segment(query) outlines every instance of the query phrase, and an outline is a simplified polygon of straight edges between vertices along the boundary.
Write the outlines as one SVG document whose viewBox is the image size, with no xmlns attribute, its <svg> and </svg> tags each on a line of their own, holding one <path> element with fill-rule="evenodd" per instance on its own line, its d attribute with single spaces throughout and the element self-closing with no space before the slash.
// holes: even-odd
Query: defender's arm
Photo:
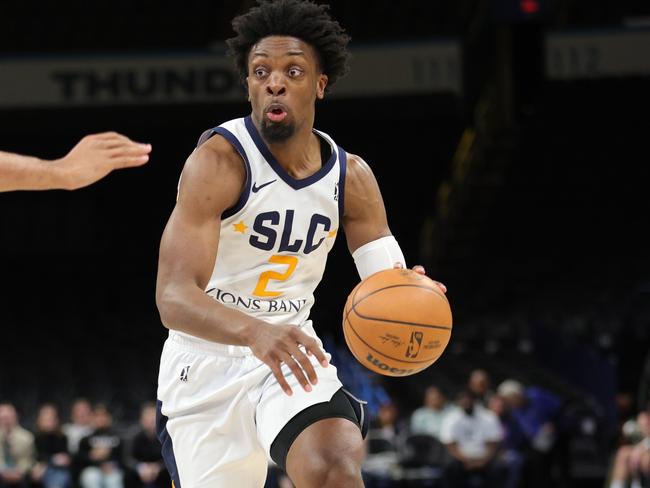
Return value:
<svg viewBox="0 0 650 488">
<path fill-rule="evenodd" d="M 143 165 L 148 161 L 151 145 L 134 142 L 124 136 L 114 132 L 109 132 L 86 136 L 63 158 L 52 161 L 47 161 L 34 157 L 15 154 L 0 151 L 0 191 L 64 189 L 73 190 L 92 184 L 116 169 Z"/>
</svg>

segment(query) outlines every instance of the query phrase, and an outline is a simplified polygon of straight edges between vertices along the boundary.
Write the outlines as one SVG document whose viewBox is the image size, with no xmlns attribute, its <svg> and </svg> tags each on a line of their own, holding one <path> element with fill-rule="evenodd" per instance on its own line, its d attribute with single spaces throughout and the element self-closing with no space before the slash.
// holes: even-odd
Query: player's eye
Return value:
<svg viewBox="0 0 650 488">
<path fill-rule="evenodd" d="M 296 77 L 300 76 L 303 72 L 300 68 L 296 67 L 293 67 L 288 70 L 288 72 L 289 76 L 293 78 Z"/>
<path fill-rule="evenodd" d="M 253 70 L 254 75 L 259 78 L 260 78 L 264 77 L 267 73 L 267 71 L 265 68 L 259 67 Z"/>
</svg>

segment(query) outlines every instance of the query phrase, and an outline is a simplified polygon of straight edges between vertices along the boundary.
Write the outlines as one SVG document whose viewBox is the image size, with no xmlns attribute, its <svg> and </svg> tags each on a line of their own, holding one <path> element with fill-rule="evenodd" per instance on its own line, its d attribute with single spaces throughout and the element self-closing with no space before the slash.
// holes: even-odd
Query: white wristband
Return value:
<svg viewBox="0 0 650 488">
<path fill-rule="evenodd" d="M 406 269 L 406 263 L 402 252 L 395 238 L 391 235 L 370 242 L 358 248 L 352 255 L 354 260 L 360 277 L 363 279 L 379 271 L 387 269 L 392 269 L 396 263 L 401 263 Z"/>
</svg>

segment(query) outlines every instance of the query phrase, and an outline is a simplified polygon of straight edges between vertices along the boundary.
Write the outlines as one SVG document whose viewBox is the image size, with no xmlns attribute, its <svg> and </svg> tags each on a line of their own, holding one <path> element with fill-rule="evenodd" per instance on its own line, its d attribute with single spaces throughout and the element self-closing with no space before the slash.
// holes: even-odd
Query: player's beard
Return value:
<svg viewBox="0 0 650 488">
<path fill-rule="evenodd" d="M 261 125 L 261 131 L 264 138 L 268 143 L 272 144 L 285 142 L 287 140 L 295 133 L 295 125 L 292 123 L 287 123 L 279 122 L 281 123 L 272 122 L 264 118 Z"/>
</svg>

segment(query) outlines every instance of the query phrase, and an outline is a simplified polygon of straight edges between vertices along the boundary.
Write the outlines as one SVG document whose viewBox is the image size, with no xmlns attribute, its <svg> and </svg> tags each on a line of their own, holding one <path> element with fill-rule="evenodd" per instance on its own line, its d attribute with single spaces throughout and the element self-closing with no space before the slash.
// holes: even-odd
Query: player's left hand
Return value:
<svg viewBox="0 0 650 488">
<path fill-rule="evenodd" d="M 422 275 L 426 275 L 426 272 L 424 267 L 420 265 L 416 265 L 411 269 L 415 272 Z M 447 290 L 447 287 L 442 283 L 435 280 L 433 280 L 440 289 L 446 294 Z M 398 262 L 399 263 L 395 263 L 394 268 L 397 269 L 402 269 L 403 265 L 402 264 Z"/>
</svg>

